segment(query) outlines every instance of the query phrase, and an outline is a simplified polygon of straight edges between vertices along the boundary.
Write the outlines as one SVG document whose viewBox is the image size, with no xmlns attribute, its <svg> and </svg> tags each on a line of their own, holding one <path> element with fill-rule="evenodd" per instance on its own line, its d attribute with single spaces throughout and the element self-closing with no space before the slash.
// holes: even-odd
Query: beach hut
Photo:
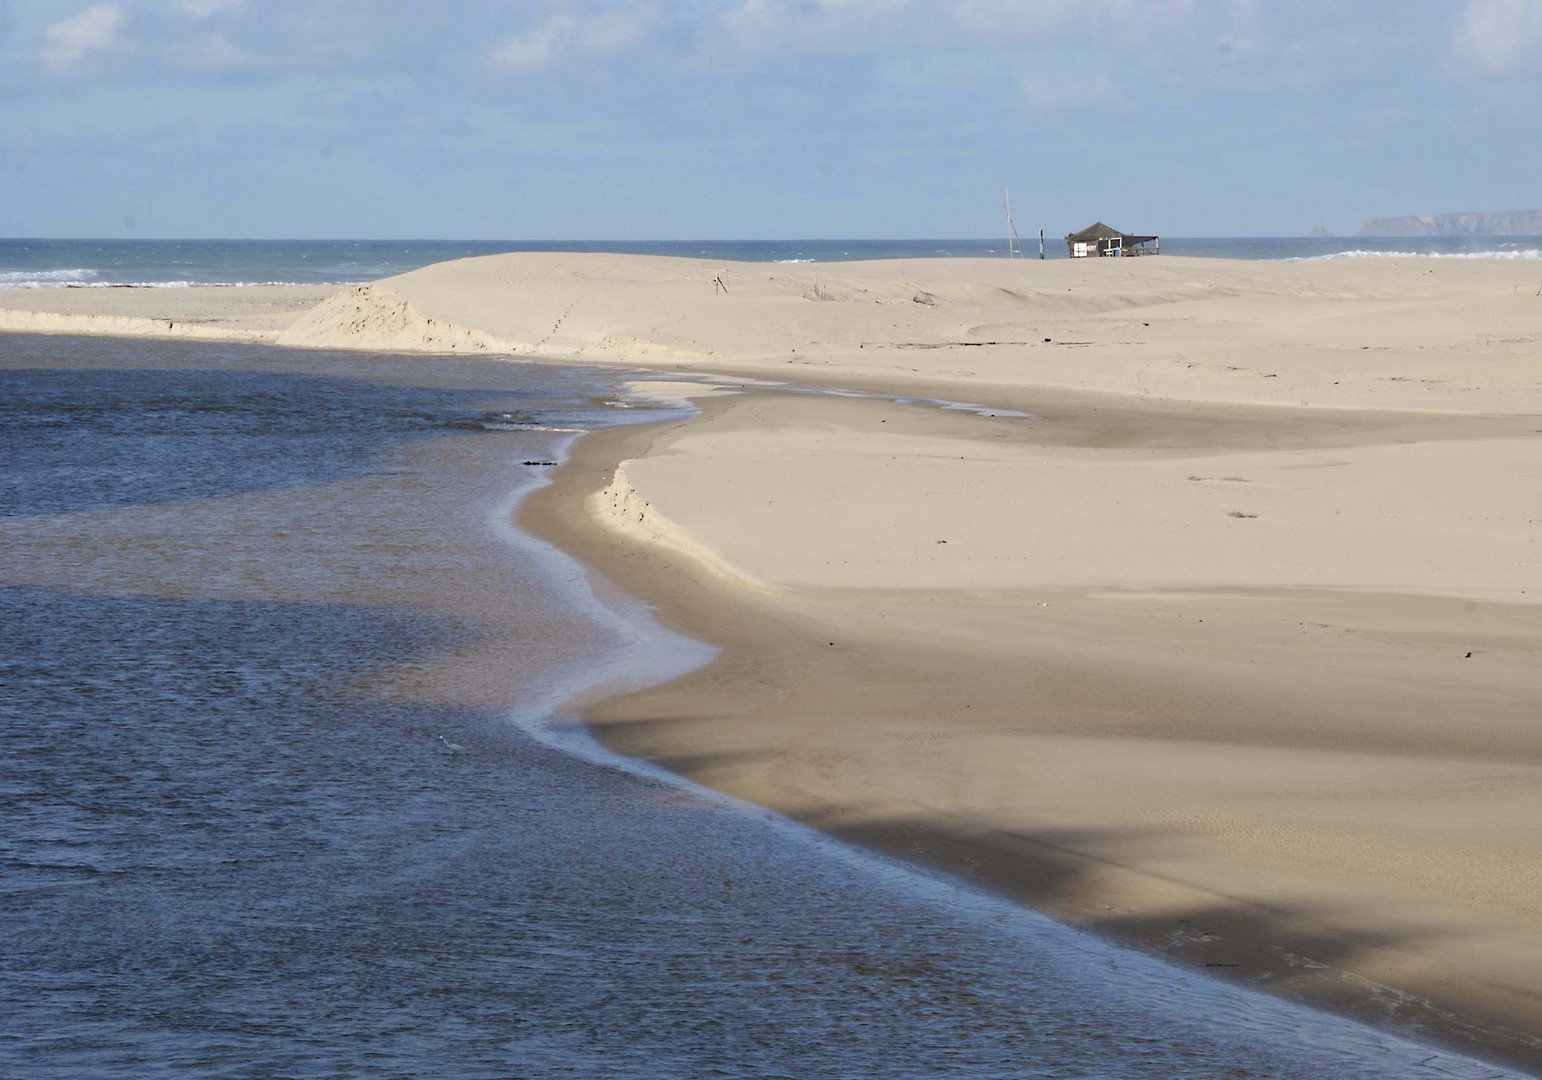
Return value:
<svg viewBox="0 0 1542 1080">
<path fill-rule="evenodd" d="M 1098 221 L 1091 226 L 1078 232 L 1067 235 L 1068 252 L 1072 258 L 1117 256 L 1135 256 L 1159 253 L 1159 237 L 1124 234 Z"/>
</svg>

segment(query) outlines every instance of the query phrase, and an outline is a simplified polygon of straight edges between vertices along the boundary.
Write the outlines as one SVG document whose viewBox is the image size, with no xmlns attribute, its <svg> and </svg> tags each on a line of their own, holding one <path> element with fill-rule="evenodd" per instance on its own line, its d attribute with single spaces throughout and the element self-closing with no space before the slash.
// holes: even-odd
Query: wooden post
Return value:
<svg viewBox="0 0 1542 1080">
<path fill-rule="evenodd" d="M 1004 187 L 1004 207 L 1006 218 L 1009 249 L 1009 258 L 1021 257 L 1026 258 L 1026 253 L 1016 229 L 1011 213 L 1009 188 Z"/>
</svg>

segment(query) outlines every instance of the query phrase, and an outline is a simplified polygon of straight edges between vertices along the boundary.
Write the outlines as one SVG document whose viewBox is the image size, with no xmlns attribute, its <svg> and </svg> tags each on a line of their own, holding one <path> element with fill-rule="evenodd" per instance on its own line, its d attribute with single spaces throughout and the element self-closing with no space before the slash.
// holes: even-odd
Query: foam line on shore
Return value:
<svg viewBox="0 0 1542 1080">
<path fill-rule="evenodd" d="M 591 656 L 575 661 L 570 671 L 564 672 L 519 711 L 524 715 L 545 717 L 573 707 L 574 701 L 617 694 L 670 681 L 711 661 L 718 654 L 716 648 L 671 632 L 656 623 L 643 604 L 607 582 L 560 549 L 529 534 L 513 523 L 520 506 L 532 493 L 551 484 L 550 476 L 530 473 L 491 512 L 488 523 L 501 540 L 543 564 L 551 580 L 559 582 L 582 614 L 615 636 L 616 654 L 598 665 Z M 554 447 L 554 458 L 563 463 L 578 433 L 566 434 Z"/>
</svg>

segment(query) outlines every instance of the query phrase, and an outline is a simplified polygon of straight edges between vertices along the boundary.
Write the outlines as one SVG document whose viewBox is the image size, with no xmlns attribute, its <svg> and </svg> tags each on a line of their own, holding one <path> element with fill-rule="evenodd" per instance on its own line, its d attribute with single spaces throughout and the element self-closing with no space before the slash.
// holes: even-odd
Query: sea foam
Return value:
<svg viewBox="0 0 1542 1080">
<path fill-rule="evenodd" d="M 6 271 L 0 271 L 0 287 L 17 288 L 34 288 L 57 287 L 85 284 L 96 280 L 99 276 L 99 271 L 89 268 L 75 268 L 71 269 Z"/>
<path fill-rule="evenodd" d="M 1533 260 L 1542 259 L 1542 248 L 1451 252 L 1426 252 L 1391 250 L 1356 249 L 1318 255 L 1294 257 L 1283 260 L 1291 262 L 1345 259 L 1394 258 L 1418 258 L 1467 260 L 1478 259 Z"/>
</svg>

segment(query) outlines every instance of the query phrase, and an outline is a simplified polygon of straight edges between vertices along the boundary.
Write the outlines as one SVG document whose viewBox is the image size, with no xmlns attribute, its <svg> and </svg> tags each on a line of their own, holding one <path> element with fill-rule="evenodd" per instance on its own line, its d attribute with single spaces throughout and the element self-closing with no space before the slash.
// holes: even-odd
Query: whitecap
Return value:
<svg viewBox="0 0 1542 1080">
<path fill-rule="evenodd" d="M 1281 260 L 1290 262 L 1346 259 L 1387 258 L 1418 258 L 1470 260 L 1476 259 L 1527 260 L 1542 259 L 1542 249 L 1529 248 L 1525 249 L 1492 250 L 1457 252 L 1428 252 L 1389 250 L 1355 249 L 1312 256 L 1300 256 Z"/>
<path fill-rule="evenodd" d="M 89 268 L 71 268 L 73 269 L 0 271 L 0 287 L 19 288 L 35 288 L 56 287 L 89 282 L 99 277 L 99 271 Z"/>
</svg>

